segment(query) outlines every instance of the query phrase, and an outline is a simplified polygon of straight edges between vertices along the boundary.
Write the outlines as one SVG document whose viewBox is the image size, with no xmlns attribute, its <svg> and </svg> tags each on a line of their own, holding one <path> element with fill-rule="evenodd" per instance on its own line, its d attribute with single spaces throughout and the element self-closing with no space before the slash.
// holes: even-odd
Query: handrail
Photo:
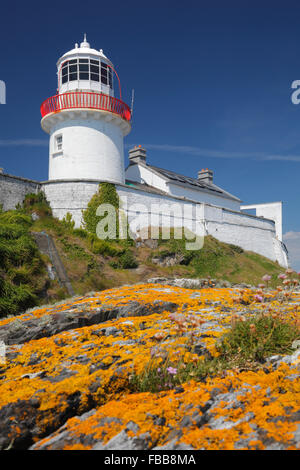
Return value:
<svg viewBox="0 0 300 470">
<path fill-rule="evenodd" d="M 84 108 L 108 111 L 118 115 L 126 121 L 131 121 L 131 111 L 128 105 L 119 99 L 110 96 L 103 93 L 98 93 L 79 91 L 81 92 L 69 92 L 56 95 L 45 100 L 42 104 L 40 109 L 42 117 L 44 117 L 51 113 L 56 113 L 63 110 L 78 108 Z"/>
</svg>

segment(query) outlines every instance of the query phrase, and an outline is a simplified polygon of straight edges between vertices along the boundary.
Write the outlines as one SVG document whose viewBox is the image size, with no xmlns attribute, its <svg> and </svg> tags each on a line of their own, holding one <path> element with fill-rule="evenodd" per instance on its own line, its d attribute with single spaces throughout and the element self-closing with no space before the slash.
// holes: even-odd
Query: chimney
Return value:
<svg viewBox="0 0 300 470">
<path fill-rule="evenodd" d="M 198 181 L 203 182 L 207 184 L 212 184 L 213 182 L 213 171 L 208 169 L 202 169 L 202 170 L 198 172 Z"/>
<path fill-rule="evenodd" d="M 136 145 L 133 149 L 129 150 L 129 158 L 130 164 L 138 163 L 142 163 L 146 164 L 146 149 L 142 148 L 139 144 L 138 148 Z"/>
</svg>

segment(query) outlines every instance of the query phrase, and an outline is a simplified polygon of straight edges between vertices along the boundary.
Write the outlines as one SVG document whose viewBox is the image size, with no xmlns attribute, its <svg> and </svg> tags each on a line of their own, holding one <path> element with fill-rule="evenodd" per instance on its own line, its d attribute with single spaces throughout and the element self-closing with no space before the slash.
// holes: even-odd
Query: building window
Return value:
<svg viewBox="0 0 300 470">
<path fill-rule="evenodd" d="M 58 137 L 57 135 L 55 139 L 56 145 L 56 149 L 54 150 L 58 151 L 62 151 L 63 138 L 62 135 L 58 135 Z"/>
<path fill-rule="evenodd" d="M 85 80 L 99 82 L 110 87 L 112 90 L 113 86 L 113 80 L 112 69 L 105 63 L 98 60 L 90 59 L 72 59 L 64 63 L 61 69 L 61 84 L 73 81 L 80 80 Z"/>
</svg>

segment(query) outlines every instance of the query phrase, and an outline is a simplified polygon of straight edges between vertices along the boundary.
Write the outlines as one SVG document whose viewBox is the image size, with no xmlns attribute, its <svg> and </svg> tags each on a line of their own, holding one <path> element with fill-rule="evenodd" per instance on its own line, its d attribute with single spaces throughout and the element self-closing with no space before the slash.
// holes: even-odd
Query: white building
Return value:
<svg viewBox="0 0 300 470">
<path fill-rule="evenodd" d="M 121 88 L 119 79 L 111 62 L 101 50 L 92 49 L 85 38 L 81 44 L 63 55 L 57 62 L 58 91 L 56 95 L 48 99 L 41 105 L 42 127 L 49 135 L 49 180 L 37 184 L 44 191 L 56 217 L 63 218 L 67 212 L 71 213 L 77 226 L 81 226 L 82 212 L 102 181 L 114 183 L 121 199 L 133 232 L 156 223 L 162 226 L 170 222 L 175 226 L 188 225 L 191 231 L 200 235 L 211 235 L 223 242 L 234 244 L 267 257 L 285 267 L 289 266 L 287 252 L 282 240 L 282 203 L 277 203 L 241 206 L 241 200 L 213 183 L 213 171 L 206 169 L 199 172 L 196 178 L 178 174 L 172 171 L 153 166 L 146 160 L 146 150 L 137 146 L 129 152 L 129 167 L 124 171 L 124 161 L 123 138 L 131 131 L 131 110 L 122 100 L 115 97 L 114 83 L 117 79 L 121 99 Z M 0 173 L 0 202 L 9 195 L 13 184 L 19 184 L 16 177 Z M 26 186 L 23 180 L 19 194 L 23 195 Z M 256 216 L 245 213 L 249 209 L 256 209 Z M 135 226 L 138 213 L 140 226 Z"/>
</svg>

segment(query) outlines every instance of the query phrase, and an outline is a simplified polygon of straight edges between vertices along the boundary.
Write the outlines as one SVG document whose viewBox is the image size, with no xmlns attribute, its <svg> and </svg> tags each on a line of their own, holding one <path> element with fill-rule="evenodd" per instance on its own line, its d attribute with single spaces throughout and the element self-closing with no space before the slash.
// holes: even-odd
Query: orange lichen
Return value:
<svg viewBox="0 0 300 470">
<path fill-rule="evenodd" d="M 94 414 L 82 420 L 74 416 L 67 421 L 67 429 L 73 441 L 66 444 L 65 449 L 90 449 L 92 444 L 85 442 L 85 436 L 92 436 L 95 442 L 101 440 L 104 444 L 126 427 L 129 421 L 136 423 L 139 431 L 128 430 L 128 438 L 148 432 L 153 446 L 165 443 L 171 431 L 177 430 L 183 433 L 177 439 L 198 449 L 235 449 L 235 443 L 248 437 L 247 449 L 260 449 L 264 447 L 262 441 L 253 436 L 254 425 L 259 427 L 269 439 L 293 446 L 292 441 L 298 422 L 288 418 L 300 408 L 300 380 L 286 380 L 288 374 L 295 374 L 295 368 L 284 364 L 276 370 L 249 372 L 227 371 L 226 376 L 209 379 L 204 383 L 191 382 L 184 384 L 183 391 L 176 392 L 172 390 L 158 393 L 131 393 L 129 379 L 133 372 L 141 373 L 149 363 L 152 348 L 163 343 L 171 361 L 187 363 L 205 359 L 186 349 L 188 337 L 181 335 L 168 311 L 139 317 L 131 316 L 59 333 L 51 337 L 30 341 L 14 352 L 14 356 L 3 365 L 3 377 L 0 383 L 0 408 L 23 401 L 38 400 L 35 419 L 38 435 L 33 437 L 35 441 L 60 425 L 59 416 L 84 413 L 93 407 L 97 409 Z M 206 324 L 205 334 L 195 326 L 195 341 L 201 335 L 201 341 L 213 356 L 217 358 L 216 341 L 230 327 L 233 316 L 245 309 L 243 304 L 251 301 L 251 292 L 245 289 L 240 303 L 240 293 L 233 289 L 202 289 L 198 291 L 155 284 L 143 284 L 108 290 L 48 308 L 41 308 L 17 317 L 19 321 L 25 322 L 30 319 L 72 310 L 84 305 L 84 309 L 92 311 L 101 305 L 109 309 L 135 301 L 147 305 L 159 301 L 177 303 L 176 313 L 185 316 L 184 332 L 192 331 L 187 318 L 194 314 L 202 325 Z M 195 420 L 195 413 L 203 414 L 200 408 L 206 404 L 215 388 L 221 393 L 238 392 L 237 406 L 229 407 L 225 399 L 220 401 L 211 411 L 214 419 L 223 418 L 226 425 L 214 428 L 204 422 L 199 428 Z M 275 300 L 269 305 L 297 320 L 299 312 L 298 303 L 281 304 Z M 10 439 L 22 432 L 20 426 L 21 414 L 16 422 L 11 418 Z M 104 335 L 102 329 L 114 326 L 119 334 Z M 191 424 L 182 429 L 180 423 L 185 415 L 191 418 Z M 77 397 L 76 405 L 69 409 L 68 398 Z M 154 424 L 153 416 L 164 418 L 164 424 Z M 11 318 L 0 321 L 0 326 L 15 320 Z M 42 439 L 37 445 L 47 445 L 47 439 Z M 292 297 L 296 303 L 300 298 L 296 294 Z M 261 305 L 253 304 L 255 310 L 259 310 Z M 108 423 L 105 419 L 109 417 L 115 418 Z M 252 303 L 247 306 L 251 314 Z M 218 331 L 214 330 L 217 321 Z"/>
</svg>

